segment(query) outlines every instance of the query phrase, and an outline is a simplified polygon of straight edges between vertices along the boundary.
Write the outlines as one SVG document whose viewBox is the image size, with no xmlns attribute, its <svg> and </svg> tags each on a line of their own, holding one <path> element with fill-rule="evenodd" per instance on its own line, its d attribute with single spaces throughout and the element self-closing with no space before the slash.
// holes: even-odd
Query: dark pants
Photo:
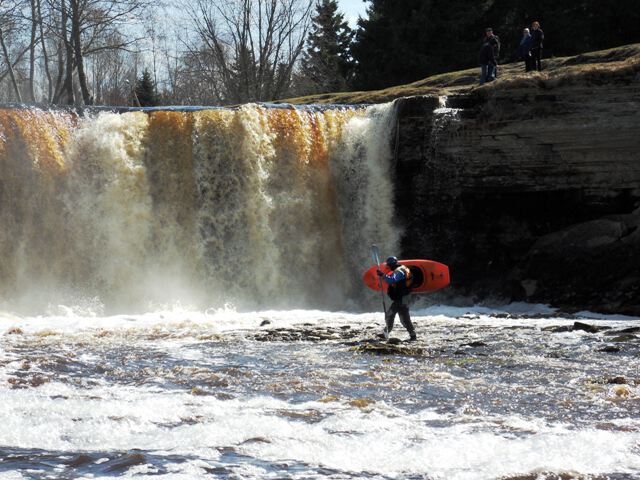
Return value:
<svg viewBox="0 0 640 480">
<path fill-rule="evenodd" d="M 529 54 L 524 58 L 525 64 L 525 72 L 527 72 L 531 71 L 535 69 L 534 61 L 533 57 Z"/>
<path fill-rule="evenodd" d="M 386 317 L 385 317 L 387 332 L 390 333 L 393 328 L 396 313 L 399 315 L 401 323 L 409 333 L 411 338 L 416 338 L 415 330 L 410 317 L 408 305 L 404 301 L 404 296 L 398 300 L 393 301 L 386 313 Z"/>
<path fill-rule="evenodd" d="M 480 85 L 495 80 L 497 71 L 497 66 L 490 64 L 482 64 L 481 66 Z"/>
<path fill-rule="evenodd" d="M 541 59 L 542 49 L 538 48 L 536 48 L 531 50 L 532 64 L 532 69 L 534 70 L 541 71 L 542 69 Z"/>
<path fill-rule="evenodd" d="M 498 66 L 491 63 L 485 63 L 480 66 L 480 86 L 487 82 L 491 82 L 495 80 L 498 68 Z"/>
</svg>

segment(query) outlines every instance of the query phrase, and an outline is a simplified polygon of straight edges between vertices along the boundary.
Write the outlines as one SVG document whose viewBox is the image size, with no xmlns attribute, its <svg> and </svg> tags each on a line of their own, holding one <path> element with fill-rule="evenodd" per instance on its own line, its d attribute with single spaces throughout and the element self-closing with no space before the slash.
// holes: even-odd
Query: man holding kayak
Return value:
<svg viewBox="0 0 640 480">
<path fill-rule="evenodd" d="M 397 257 L 391 256 L 386 261 L 387 267 L 392 271 L 386 275 L 378 268 L 377 275 L 389 285 L 387 293 L 392 300 L 392 304 L 386 312 L 385 323 L 386 321 L 385 334 L 389 334 L 393 327 L 396 314 L 398 314 L 401 322 L 408 332 L 410 336 L 410 341 L 414 341 L 417 339 L 414 327 L 411 321 L 409 312 L 409 308 L 404 298 L 410 294 L 412 278 L 412 274 L 409 268 L 403 265 L 399 264 Z"/>
</svg>

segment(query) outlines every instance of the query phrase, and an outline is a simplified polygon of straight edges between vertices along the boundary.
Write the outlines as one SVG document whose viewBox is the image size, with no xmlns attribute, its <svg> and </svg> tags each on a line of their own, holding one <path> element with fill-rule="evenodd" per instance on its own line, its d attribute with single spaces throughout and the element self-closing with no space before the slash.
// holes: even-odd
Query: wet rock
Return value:
<svg viewBox="0 0 640 480">
<path fill-rule="evenodd" d="M 30 378 L 28 377 L 25 378 L 13 377 L 8 378 L 7 381 L 14 389 L 19 388 L 23 389 L 30 387 L 37 387 L 49 382 L 50 380 L 49 378 L 39 375 L 35 375 Z"/>
<path fill-rule="evenodd" d="M 220 466 L 214 467 L 208 467 L 204 466 L 206 467 L 202 467 L 205 472 L 215 476 L 215 478 L 232 478 L 233 470 L 229 468 Z"/>
<path fill-rule="evenodd" d="M 266 319 L 264 320 L 260 323 L 261 328 L 263 326 L 265 326 L 271 324 L 271 321 Z"/>
<path fill-rule="evenodd" d="M 179 422 L 176 423 L 176 426 L 185 425 L 195 425 L 201 423 L 203 423 L 204 417 L 201 415 L 194 415 L 196 416 L 182 417 L 180 418 Z"/>
<path fill-rule="evenodd" d="M 630 327 L 625 329 L 617 330 L 613 330 L 605 333 L 605 335 L 609 335 L 611 336 L 616 335 L 629 334 L 636 333 L 640 332 L 640 327 Z"/>
<path fill-rule="evenodd" d="M 291 410 L 281 409 L 276 412 L 279 416 L 284 417 L 295 420 L 303 420 L 310 423 L 315 423 L 323 419 L 322 413 L 317 410 Z"/>
<path fill-rule="evenodd" d="M 207 395 L 207 391 L 206 393 L 202 388 L 198 387 L 193 387 L 190 392 L 193 396 L 194 395 L 200 396 Z"/>
<path fill-rule="evenodd" d="M 569 474 L 539 473 L 533 473 L 531 474 L 518 475 L 514 476 L 503 477 L 499 480 L 538 480 L 542 479 L 549 480 L 578 480 L 573 474 Z M 593 479 L 596 480 L 605 480 L 603 479 Z"/>
<path fill-rule="evenodd" d="M 318 400 L 319 402 L 326 403 L 335 402 L 339 400 L 339 399 L 337 396 L 333 395 L 327 395 Z"/>
<path fill-rule="evenodd" d="M 51 380 L 48 378 L 40 375 L 36 375 L 31 378 L 29 384 L 34 387 L 37 387 L 49 382 Z"/>
<path fill-rule="evenodd" d="M 632 341 L 639 338 L 632 334 L 625 334 L 612 338 L 611 341 L 613 342 L 620 343 L 625 342 Z"/>
<path fill-rule="evenodd" d="M 573 325 L 573 330 L 578 330 L 585 331 L 589 333 L 597 333 L 601 331 L 610 329 L 613 327 L 605 326 L 598 326 L 590 324 L 580 322 L 576 321 Z"/>
<path fill-rule="evenodd" d="M 92 463 L 96 460 L 94 458 L 88 455 L 84 454 L 80 454 L 67 461 L 66 463 L 68 466 L 74 468 L 82 466 L 91 463 Z"/>
<path fill-rule="evenodd" d="M 397 354 L 411 356 L 419 356 L 424 354 L 424 349 L 417 347 L 410 347 L 403 344 L 391 344 L 387 342 L 373 342 L 369 343 L 364 343 L 352 347 L 351 350 L 358 352 L 375 354 L 380 355 L 392 355 Z"/>
<path fill-rule="evenodd" d="M 547 332 L 556 333 L 569 332 L 573 331 L 574 326 L 570 325 L 566 325 L 562 326 L 551 326 L 542 328 L 541 330 Z"/>
<path fill-rule="evenodd" d="M 258 443 L 267 444 L 272 443 L 270 440 L 264 437 L 254 437 L 246 440 L 240 443 L 240 445 L 254 444 Z"/>
<path fill-rule="evenodd" d="M 474 342 L 466 343 L 462 344 L 461 347 L 470 347 L 475 348 L 487 346 L 488 345 L 484 342 L 480 341 L 472 341 Z"/>
<path fill-rule="evenodd" d="M 114 461 L 104 470 L 107 472 L 113 472 L 124 471 L 131 467 L 131 466 L 143 464 L 147 462 L 145 455 L 138 453 L 132 453 L 121 457 Z"/>
<path fill-rule="evenodd" d="M 631 395 L 631 391 L 627 385 L 625 384 L 621 384 L 623 385 L 616 385 L 613 389 L 612 391 L 615 396 L 620 397 L 628 397 Z"/>
<path fill-rule="evenodd" d="M 608 379 L 607 382 L 609 384 L 626 384 L 628 383 L 625 377 L 619 376 Z"/>
<path fill-rule="evenodd" d="M 361 408 L 365 408 L 375 403 L 375 400 L 368 398 L 361 398 L 357 399 L 354 399 L 348 402 L 349 405 L 354 407 Z"/>
<path fill-rule="evenodd" d="M 621 351 L 620 347 L 609 345 L 598 350 L 599 352 L 612 353 L 617 353 Z"/>
</svg>

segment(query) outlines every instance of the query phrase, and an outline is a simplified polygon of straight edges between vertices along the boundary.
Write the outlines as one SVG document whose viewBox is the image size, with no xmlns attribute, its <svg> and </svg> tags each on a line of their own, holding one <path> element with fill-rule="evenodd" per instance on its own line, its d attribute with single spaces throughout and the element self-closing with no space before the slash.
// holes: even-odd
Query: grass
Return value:
<svg viewBox="0 0 640 480">
<path fill-rule="evenodd" d="M 275 103 L 308 104 L 361 104 L 384 103 L 402 97 L 421 95 L 445 95 L 474 92 L 482 94 L 505 89 L 531 88 L 552 89 L 565 86 L 586 85 L 599 85 L 607 83 L 627 83 L 640 82 L 640 44 L 633 44 L 574 56 L 543 59 L 543 72 L 523 72 L 523 61 L 499 65 L 499 79 L 483 86 L 478 85 L 479 67 L 460 71 L 439 74 L 408 84 L 375 91 L 345 92 L 321 94 L 282 100 Z"/>
</svg>

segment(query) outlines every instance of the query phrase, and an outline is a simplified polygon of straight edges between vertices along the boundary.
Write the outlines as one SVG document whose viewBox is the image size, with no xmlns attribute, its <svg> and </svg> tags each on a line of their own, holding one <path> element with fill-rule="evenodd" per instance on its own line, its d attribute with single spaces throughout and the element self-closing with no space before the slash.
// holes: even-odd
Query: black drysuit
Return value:
<svg viewBox="0 0 640 480">
<path fill-rule="evenodd" d="M 399 315 L 401 323 L 409 333 L 411 339 L 415 339 L 416 335 L 415 330 L 410 317 L 408 305 L 405 302 L 405 297 L 410 294 L 410 283 L 411 275 L 410 271 L 407 267 L 400 265 L 390 274 L 383 276 L 383 280 L 389 284 L 388 294 L 392 301 L 391 307 L 387 310 L 385 319 L 387 332 L 390 333 L 393 327 L 396 314 Z"/>
</svg>

